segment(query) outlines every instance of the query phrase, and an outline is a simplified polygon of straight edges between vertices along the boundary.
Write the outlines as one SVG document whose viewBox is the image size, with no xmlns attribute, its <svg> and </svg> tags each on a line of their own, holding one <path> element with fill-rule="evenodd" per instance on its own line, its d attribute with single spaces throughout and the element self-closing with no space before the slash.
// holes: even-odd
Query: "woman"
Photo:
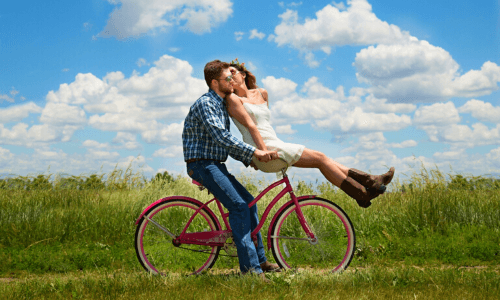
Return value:
<svg viewBox="0 0 500 300">
<path fill-rule="evenodd" d="M 356 200 L 359 206 L 366 208 L 371 205 L 370 201 L 385 192 L 385 185 L 389 184 L 393 178 L 395 169 L 391 167 L 389 171 L 382 175 L 371 175 L 355 169 L 350 169 L 331 159 L 321 152 L 309 149 L 302 145 L 286 143 L 278 139 L 270 123 L 270 115 L 267 90 L 257 87 L 255 76 L 244 67 L 244 63 L 240 64 L 237 60 L 231 62 L 230 70 L 233 76 L 233 82 L 234 93 L 226 97 L 228 111 L 234 122 L 242 134 L 243 140 L 261 150 L 276 150 L 281 158 L 290 166 L 305 168 L 318 168 L 326 179 Z"/>
</svg>

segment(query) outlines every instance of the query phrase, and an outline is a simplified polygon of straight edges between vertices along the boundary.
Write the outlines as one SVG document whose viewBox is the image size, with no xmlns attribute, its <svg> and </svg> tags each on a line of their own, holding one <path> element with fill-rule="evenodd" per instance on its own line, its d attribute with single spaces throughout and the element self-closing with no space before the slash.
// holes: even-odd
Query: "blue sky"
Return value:
<svg viewBox="0 0 500 300">
<path fill-rule="evenodd" d="M 268 89 L 274 125 L 281 139 L 321 151 L 349 167 L 380 172 L 394 165 L 400 174 L 410 172 L 410 166 L 421 162 L 427 167 L 437 166 L 445 172 L 479 175 L 500 173 L 500 34 L 499 1 L 378 1 L 355 0 L 346 2 L 314 1 L 290 2 L 282 1 L 182 0 L 171 1 L 151 0 L 93 1 L 11 1 L 0 4 L 0 175 L 45 173 L 88 174 L 127 166 L 131 161 L 149 177 L 159 171 L 185 175 L 181 144 L 182 122 L 191 104 L 207 90 L 203 77 L 203 65 L 214 59 L 229 61 L 237 57 L 257 76 L 259 86 Z M 307 180 L 324 180 L 316 170 L 292 169 L 293 178 Z M 263 174 L 244 168 L 241 163 L 230 160 L 227 165 L 234 173 Z M 240 137 L 234 125 L 231 130 Z"/>
</svg>

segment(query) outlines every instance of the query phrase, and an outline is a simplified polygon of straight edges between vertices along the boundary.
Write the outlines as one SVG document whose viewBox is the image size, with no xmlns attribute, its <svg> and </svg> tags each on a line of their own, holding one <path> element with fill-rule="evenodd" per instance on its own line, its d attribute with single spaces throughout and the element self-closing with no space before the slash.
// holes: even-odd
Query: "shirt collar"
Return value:
<svg viewBox="0 0 500 300">
<path fill-rule="evenodd" d="M 209 88 L 209 92 L 215 100 L 216 100 L 222 103 L 225 103 L 225 99 L 223 98 L 219 95 L 213 90 Z"/>
</svg>

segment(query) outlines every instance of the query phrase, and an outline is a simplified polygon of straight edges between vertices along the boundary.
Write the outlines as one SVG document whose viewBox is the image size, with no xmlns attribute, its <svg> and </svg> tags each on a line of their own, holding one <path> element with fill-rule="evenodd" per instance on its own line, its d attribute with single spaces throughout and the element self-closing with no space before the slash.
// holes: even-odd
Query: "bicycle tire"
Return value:
<svg viewBox="0 0 500 300">
<path fill-rule="evenodd" d="M 293 202 L 287 205 L 279 214 L 271 226 L 271 240 L 273 256 L 281 268 L 290 269 L 305 269 L 312 268 L 327 269 L 333 273 L 345 270 L 349 265 L 354 255 L 356 239 L 353 225 L 346 213 L 336 204 L 326 199 L 316 198 L 299 200 L 299 204 L 309 227 L 317 239 L 316 243 L 308 241 L 306 234 L 301 226 L 295 211 L 296 207 Z"/>
<path fill-rule="evenodd" d="M 187 244 L 183 244 L 178 247 L 174 246 L 172 238 L 163 231 L 158 228 L 154 223 L 149 221 L 148 218 L 153 220 L 169 230 L 178 237 L 190 218 L 201 206 L 197 203 L 184 199 L 176 199 L 174 198 L 157 204 L 149 209 L 140 220 L 137 226 L 135 236 L 135 248 L 137 256 L 143 268 L 150 273 L 163 275 L 169 272 L 178 272 L 183 273 L 187 271 L 191 274 L 198 274 L 211 268 L 217 260 L 221 247 L 206 246 Z M 220 230 L 219 226 L 214 217 L 214 214 L 207 208 L 203 208 L 198 213 L 185 233 L 205 231 L 216 231 Z"/>
</svg>

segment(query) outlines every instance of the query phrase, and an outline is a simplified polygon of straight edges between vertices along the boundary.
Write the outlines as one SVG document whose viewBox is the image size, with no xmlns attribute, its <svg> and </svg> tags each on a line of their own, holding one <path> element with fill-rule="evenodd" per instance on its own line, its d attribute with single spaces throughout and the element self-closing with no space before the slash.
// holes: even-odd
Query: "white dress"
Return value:
<svg viewBox="0 0 500 300">
<path fill-rule="evenodd" d="M 299 160 L 305 148 L 305 146 L 297 144 L 282 142 L 277 136 L 270 123 L 270 119 L 271 113 L 266 103 L 258 104 L 243 103 L 243 106 L 255 124 L 268 150 L 277 151 L 281 159 L 277 159 L 266 163 L 259 162 L 254 156 L 253 161 L 261 171 L 272 173 L 277 172 L 284 168 L 291 166 Z M 233 118 L 233 121 L 241 133 L 244 142 L 253 146 L 257 147 L 250 133 L 246 127 Z"/>
</svg>

